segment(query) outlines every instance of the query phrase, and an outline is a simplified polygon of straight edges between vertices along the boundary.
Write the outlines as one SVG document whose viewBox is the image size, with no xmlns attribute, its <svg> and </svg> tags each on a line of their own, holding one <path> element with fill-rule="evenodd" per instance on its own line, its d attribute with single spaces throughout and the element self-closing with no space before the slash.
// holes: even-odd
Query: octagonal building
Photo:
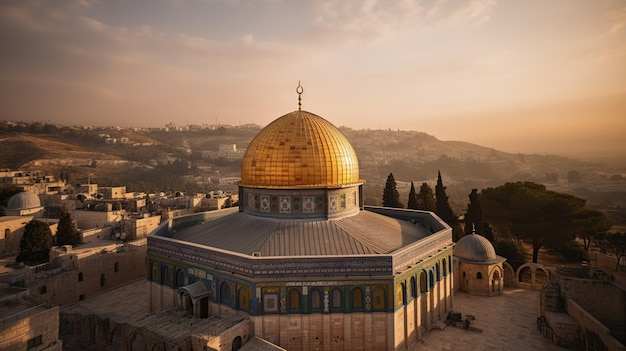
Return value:
<svg viewBox="0 0 626 351">
<path fill-rule="evenodd" d="M 213 315 L 239 315 L 250 323 L 249 335 L 230 336 L 224 341 L 225 349 L 234 349 L 255 335 L 289 350 L 400 350 L 416 342 L 439 320 L 443 320 L 452 306 L 452 230 L 432 212 L 363 206 L 364 180 L 360 179 L 357 155 L 348 139 L 333 125 L 322 117 L 299 109 L 275 120 L 264 128 L 251 142 L 243 158 L 239 186 L 240 207 L 177 217 L 165 222 L 148 237 L 148 278 L 151 311 L 172 307 L 195 318 L 208 318 Z"/>
</svg>

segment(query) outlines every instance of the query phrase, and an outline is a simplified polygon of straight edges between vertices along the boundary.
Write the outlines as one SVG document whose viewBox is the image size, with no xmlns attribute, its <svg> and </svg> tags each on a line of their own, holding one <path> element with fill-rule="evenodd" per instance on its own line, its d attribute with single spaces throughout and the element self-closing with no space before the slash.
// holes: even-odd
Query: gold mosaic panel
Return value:
<svg viewBox="0 0 626 351">
<path fill-rule="evenodd" d="M 359 178 L 358 160 L 352 146 L 346 137 L 333 125 L 319 116 L 303 111 L 296 111 L 277 119 L 263 129 L 250 144 L 242 161 L 241 178 L 239 185 L 254 187 L 334 187 L 362 182 Z"/>
</svg>

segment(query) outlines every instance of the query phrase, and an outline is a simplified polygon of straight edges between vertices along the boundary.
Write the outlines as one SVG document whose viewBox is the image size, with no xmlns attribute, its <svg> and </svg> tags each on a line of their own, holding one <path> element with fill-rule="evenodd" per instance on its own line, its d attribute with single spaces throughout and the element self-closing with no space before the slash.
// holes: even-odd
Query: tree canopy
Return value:
<svg viewBox="0 0 626 351">
<path fill-rule="evenodd" d="M 616 258 L 616 270 L 619 270 L 619 265 L 622 257 L 626 256 L 626 233 L 617 232 L 613 233 L 600 233 L 597 238 L 599 246 L 603 252 L 608 252 L 613 254 Z"/>
<path fill-rule="evenodd" d="M 396 182 L 392 172 L 388 176 L 385 187 L 383 191 L 383 200 L 382 205 L 383 207 L 402 208 L 403 206 L 400 201 L 396 183 Z"/>
<path fill-rule="evenodd" d="M 418 209 L 435 212 L 437 208 L 435 200 L 435 196 L 432 189 L 428 184 L 424 182 L 421 186 L 418 194 L 417 195 Z"/>
<path fill-rule="evenodd" d="M 458 222 L 458 219 L 456 215 L 449 204 L 448 197 L 445 191 L 446 187 L 443 184 L 441 174 L 442 173 L 438 172 L 438 178 L 435 190 L 436 210 L 436 214 L 445 222 L 452 228 L 453 240 L 456 241 L 462 236 L 462 230 Z"/>
<path fill-rule="evenodd" d="M 22 238 L 20 242 L 20 253 L 17 258 L 17 262 L 25 262 L 31 264 L 35 264 L 48 261 L 49 257 L 49 252 L 53 243 L 53 239 L 51 231 L 48 225 L 44 222 L 37 220 L 32 220 L 26 224 Z"/>
<path fill-rule="evenodd" d="M 62 211 L 60 216 L 58 225 L 56 233 L 56 245 L 74 245 L 80 243 L 80 234 L 76 228 L 71 218 L 71 214 L 66 211 Z"/>
<path fill-rule="evenodd" d="M 417 196 L 413 182 L 411 182 L 411 186 L 410 191 L 408 197 L 407 209 L 415 209 L 415 210 L 419 209 Z"/>
<path fill-rule="evenodd" d="M 545 245 L 556 247 L 567 241 L 573 240 L 576 234 L 574 228 L 575 218 L 584 210 L 585 200 L 571 195 L 550 191 L 543 185 L 531 182 L 517 182 L 513 183 L 507 183 L 499 187 L 483 189 L 480 197 L 485 217 L 491 222 L 501 228 L 507 229 L 519 240 L 531 243 L 533 247 L 533 263 L 537 262 L 539 249 Z"/>
<path fill-rule="evenodd" d="M 467 211 L 464 216 L 464 232 L 466 235 L 474 232 L 487 238 L 490 242 L 494 243 L 495 241 L 493 230 L 490 226 L 484 219 L 483 211 L 480 202 L 480 198 L 477 189 L 472 189 L 470 194 L 468 195 L 469 201 Z"/>
</svg>

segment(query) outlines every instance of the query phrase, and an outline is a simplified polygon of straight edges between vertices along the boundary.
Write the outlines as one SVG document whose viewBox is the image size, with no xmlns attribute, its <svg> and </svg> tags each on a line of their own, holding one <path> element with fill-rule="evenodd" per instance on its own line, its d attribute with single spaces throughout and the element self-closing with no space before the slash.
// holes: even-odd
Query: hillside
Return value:
<svg viewBox="0 0 626 351">
<path fill-rule="evenodd" d="M 218 157 L 219 144 L 236 144 L 238 149 L 244 149 L 261 128 L 257 126 L 208 128 L 186 131 L 141 130 L 105 128 L 93 129 L 35 124 L 10 125 L 0 123 L 0 168 L 36 170 L 56 176 L 70 171 L 72 182 L 85 182 L 89 179 L 103 185 L 127 185 L 130 191 L 175 190 L 185 185 L 187 191 L 194 191 L 194 187 L 184 182 L 202 183 L 204 190 L 216 183 L 218 178 L 226 176 L 239 176 L 239 161 L 229 161 Z M 528 180 L 545 183 L 560 190 L 585 194 L 601 204 L 605 196 L 596 196 L 608 189 L 611 194 L 626 192 L 625 186 L 619 181 L 626 171 L 614 167 L 586 162 L 553 155 L 536 155 L 512 154 L 461 141 L 442 141 L 431 135 L 414 131 L 358 130 L 341 128 L 355 148 L 360 162 L 361 178 L 365 179 L 365 202 L 371 204 L 378 204 L 387 175 L 393 172 L 403 201 L 412 180 L 419 185 L 424 181 L 434 187 L 437 172 L 441 171 L 453 207 L 460 211 L 466 206 L 467 196 L 472 188 L 496 186 L 508 181 Z M 576 184 L 566 182 L 573 171 L 578 177 Z"/>
</svg>

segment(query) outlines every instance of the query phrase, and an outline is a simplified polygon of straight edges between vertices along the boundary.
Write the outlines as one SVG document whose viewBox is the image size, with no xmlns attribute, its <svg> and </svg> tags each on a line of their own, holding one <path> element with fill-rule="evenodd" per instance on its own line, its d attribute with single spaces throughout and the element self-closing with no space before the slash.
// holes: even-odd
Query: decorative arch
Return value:
<svg viewBox="0 0 626 351">
<path fill-rule="evenodd" d="M 443 258 L 442 261 L 442 268 L 444 279 L 447 275 L 448 270 L 447 267 L 447 262 L 446 258 Z"/>
<path fill-rule="evenodd" d="M 178 288 L 186 285 L 185 279 L 185 277 L 186 279 L 184 270 L 179 268 L 179 269 L 176 270 L 175 277 L 175 288 Z"/>
<path fill-rule="evenodd" d="M 421 294 L 424 293 L 425 293 L 428 291 L 427 278 L 426 272 L 422 270 L 420 273 L 419 278 L 419 290 Z"/>
<path fill-rule="evenodd" d="M 342 295 L 342 291 L 338 288 L 334 288 L 331 292 L 331 310 L 338 311 L 343 307 Z"/>
<path fill-rule="evenodd" d="M 411 294 L 412 299 L 417 297 L 417 282 L 415 276 L 412 276 L 410 280 Z"/>
<path fill-rule="evenodd" d="M 440 267 L 440 265 L 438 261 L 435 265 L 436 275 L 436 280 L 437 282 L 441 280 Z"/>
<path fill-rule="evenodd" d="M 352 290 L 352 310 L 362 310 L 364 306 L 363 290 L 359 287 L 357 287 Z"/>
<path fill-rule="evenodd" d="M 432 289 L 434 288 L 434 275 L 432 270 L 430 270 L 429 273 L 429 288 Z"/>
<path fill-rule="evenodd" d="M 232 290 L 229 282 L 222 282 L 221 286 L 220 287 L 220 303 L 224 304 L 225 305 L 232 306 Z"/>
<path fill-rule="evenodd" d="M 241 309 L 248 311 L 250 310 L 250 304 L 249 304 L 251 297 L 251 288 L 247 286 L 242 286 L 239 288 L 238 295 L 238 308 Z"/>
<path fill-rule="evenodd" d="M 310 302 L 310 306 L 311 312 L 321 312 L 323 307 L 322 301 L 322 297 L 323 295 L 319 288 L 314 288 L 310 290 L 309 294 Z"/>
<path fill-rule="evenodd" d="M 288 295 L 288 312 L 299 312 L 300 310 L 300 292 L 297 288 L 293 288 L 289 290 Z"/>
<path fill-rule="evenodd" d="M 163 264 L 161 267 L 160 273 L 160 283 L 164 285 L 170 285 L 169 276 L 169 267 L 167 264 Z"/>
<path fill-rule="evenodd" d="M 385 288 L 381 286 L 377 286 L 373 288 L 372 293 L 372 307 L 373 311 L 386 311 L 386 297 Z"/>
</svg>

